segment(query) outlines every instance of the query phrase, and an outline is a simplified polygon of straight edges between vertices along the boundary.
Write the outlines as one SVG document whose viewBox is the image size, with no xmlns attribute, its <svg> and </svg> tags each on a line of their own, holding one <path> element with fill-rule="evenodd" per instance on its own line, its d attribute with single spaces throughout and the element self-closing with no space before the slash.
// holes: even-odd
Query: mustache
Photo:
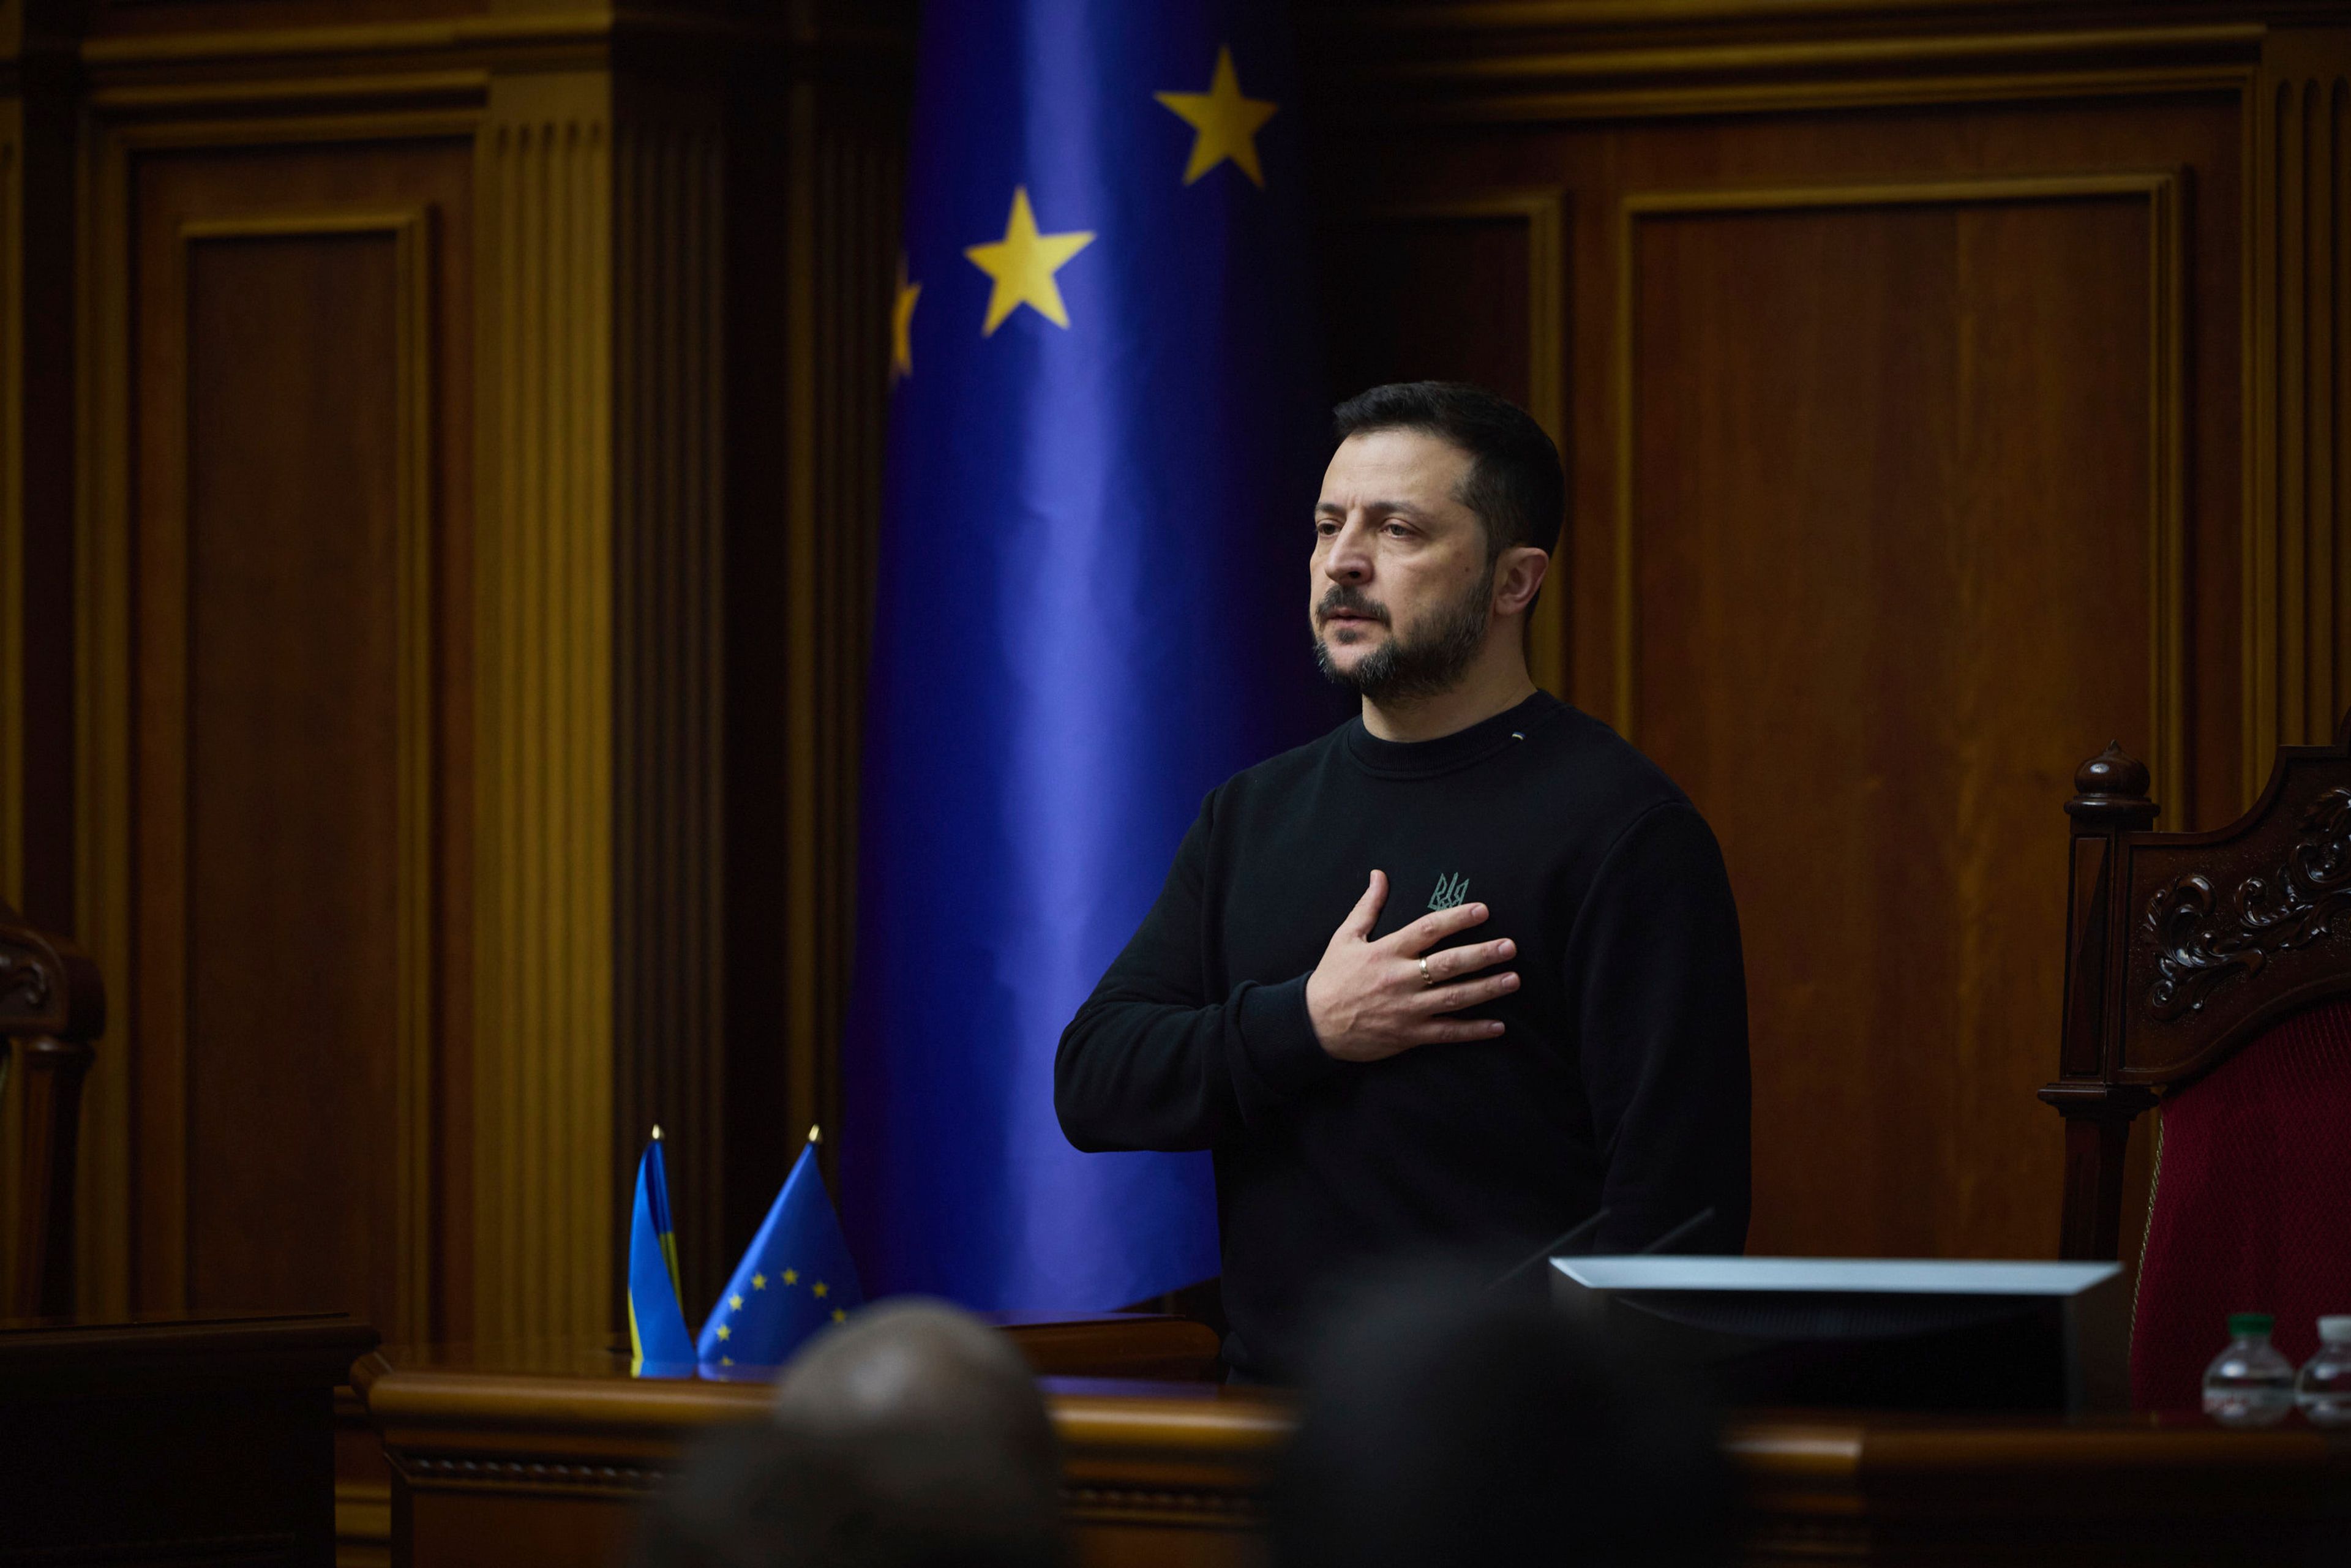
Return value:
<svg viewBox="0 0 2351 1568">
<path fill-rule="evenodd" d="M 1315 613 L 1318 622 L 1337 612 L 1343 612 L 1370 618 L 1384 625 L 1390 624 L 1390 616 L 1384 607 L 1369 599 L 1360 589 L 1351 584 L 1337 584 L 1329 590 L 1316 606 Z"/>
</svg>

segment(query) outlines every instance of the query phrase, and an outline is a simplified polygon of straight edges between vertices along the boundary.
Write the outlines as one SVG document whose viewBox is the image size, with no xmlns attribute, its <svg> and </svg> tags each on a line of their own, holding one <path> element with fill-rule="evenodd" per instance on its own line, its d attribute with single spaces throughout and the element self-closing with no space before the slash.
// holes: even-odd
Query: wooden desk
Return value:
<svg viewBox="0 0 2351 1568">
<path fill-rule="evenodd" d="M 2351 1483 L 2351 1440 L 2294 1426 L 2254 1434 L 2125 1417 L 2089 1420 L 1745 1413 L 1732 1423 L 1726 1440 L 1750 1487 L 1745 1559 L 1755 1563 L 2282 1563 L 2301 1562 L 2300 1542 Z M 569 1345 L 486 1351 L 385 1352 L 363 1363 L 353 1378 L 393 1465 L 393 1563 L 418 1568 L 614 1562 L 629 1536 L 632 1506 L 659 1482 L 685 1438 L 709 1425 L 764 1418 L 768 1391 L 760 1385 L 637 1382 L 601 1347 Z M 1087 1568 L 1260 1563 L 1262 1500 L 1272 1461 L 1291 1426 L 1291 1403 L 1277 1392 L 1132 1379 L 1048 1377 L 1045 1387 L 1065 1448 L 1068 1505 Z M 1065 1333 L 1058 1367 L 1081 1360 L 1083 1334 Z"/>
<path fill-rule="evenodd" d="M 355 1361 L 378 1344 L 374 1330 L 338 1314 L 270 1317 L 222 1316 L 112 1322 L 56 1320 L 0 1322 L 0 1563 L 195 1563 L 328 1568 L 334 1559 L 333 1396 Z"/>
<path fill-rule="evenodd" d="M 353 1368 L 352 1381 L 392 1466 L 392 1560 L 396 1568 L 613 1563 L 626 1549 L 636 1503 L 661 1481 L 684 1442 L 710 1426 L 765 1419 L 770 1393 L 765 1379 L 735 1383 L 631 1378 L 626 1357 L 598 1339 L 515 1345 L 384 1351 Z M 1253 1562 L 1265 1459 L 1290 1429 L 1287 1404 L 1277 1396 L 1223 1390 L 1201 1380 L 1216 1361 L 1217 1336 L 1195 1322 L 1140 1315 L 998 1319 L 1049 1384 L 1070 1478 L 1072 1511 L 1089 1562 Z M 1069 1380 L 1069 1374 L 1108 1375 L 1097 1383 Z"/>
</svg>

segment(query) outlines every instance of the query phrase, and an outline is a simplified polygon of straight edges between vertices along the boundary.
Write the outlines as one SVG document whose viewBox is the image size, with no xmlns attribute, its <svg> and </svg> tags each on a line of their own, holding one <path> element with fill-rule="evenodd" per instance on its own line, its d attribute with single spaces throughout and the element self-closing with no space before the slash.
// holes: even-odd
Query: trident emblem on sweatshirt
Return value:
<svg viewBox="0 0 2351 1568">
<path fill-rule="evenodd" d="M 1465 901 L 1467 893 L 1467 875 L 1456 874 L 1449 877 L 1441 874 L 1427 907 L 1432 911 L 1440 911 L 1458 906 Z"/>
</svg>

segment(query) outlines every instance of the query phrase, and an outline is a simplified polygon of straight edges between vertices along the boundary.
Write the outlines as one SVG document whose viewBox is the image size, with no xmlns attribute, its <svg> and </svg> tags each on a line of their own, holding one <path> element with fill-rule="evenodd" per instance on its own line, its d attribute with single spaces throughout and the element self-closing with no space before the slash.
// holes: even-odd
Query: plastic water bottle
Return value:
<svg viewBox="0 0 2351 1568">
<path fill-rule="evenodd" d="M 2297 1375 L 2295 1398 L 2306 1418 L 2314 1424 L 2327 1427 L 2351 1426 L 2351 1315 L 2319 1317 L 2320 1347 Z"/>
<path fill-rule="evenodd" d="M 2266 1313 L 2233 1313 L 2227 1318 L 2231 1342 L 2206 1369 L 2203 1380 L 2203 1409 L 2220 1424 L 2231 1427 L 2262 1427 L 2278 1422 L 2295 1405 L 2294 1368 L 2271 1343 L 2273 1317 Z"/>
</svg>

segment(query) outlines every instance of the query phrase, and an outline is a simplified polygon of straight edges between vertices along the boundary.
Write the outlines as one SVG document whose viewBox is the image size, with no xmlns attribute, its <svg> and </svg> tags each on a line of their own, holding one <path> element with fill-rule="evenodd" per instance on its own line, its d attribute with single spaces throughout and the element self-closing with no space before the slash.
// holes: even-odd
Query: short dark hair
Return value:
<svg viewBox="0 0 2351 1568">
<path fill-rule="evenodd" d="M 1340 403 L 1334 411 L 1335 437 L 1341 442 L 1356 434 L 1388 429 L 1420 430 L 1452 444 L 1474 460 L 1457 498 L 1479 517 L 1486 529 L 1489 560 L 1508 548 L 1521 546 L 1552 551 L 1565 515 L 1565 481 L 1560 454 L 1551 438 L 1527 411 L 1489 391 L 1469 383 L 1426 381 L 1374 386 Z"/>
</svg>

